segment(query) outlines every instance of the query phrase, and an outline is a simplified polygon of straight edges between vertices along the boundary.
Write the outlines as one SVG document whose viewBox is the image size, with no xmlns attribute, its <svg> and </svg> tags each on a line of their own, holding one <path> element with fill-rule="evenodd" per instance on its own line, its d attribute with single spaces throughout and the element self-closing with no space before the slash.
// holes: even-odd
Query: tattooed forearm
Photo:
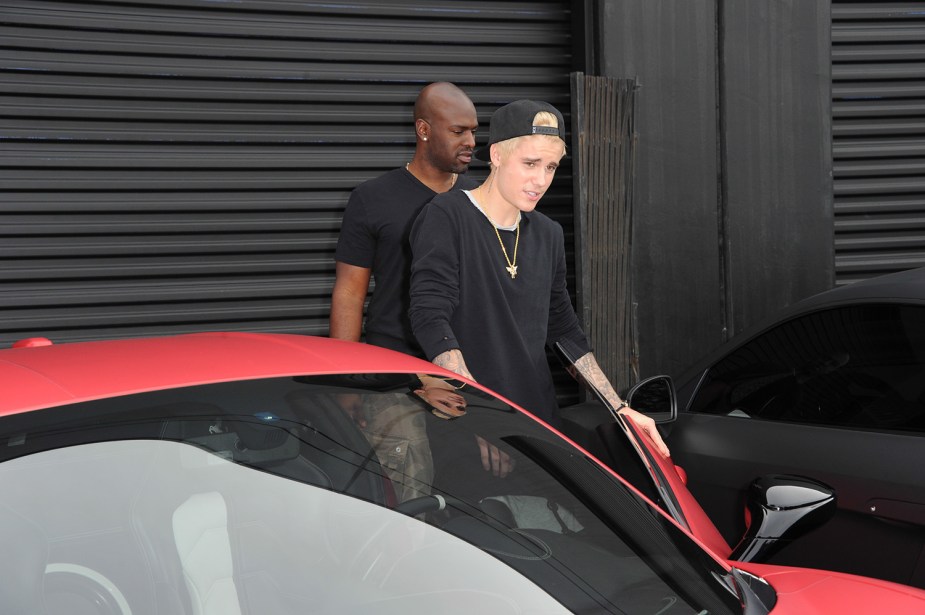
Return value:
<svg viewBox="0 0 925 615">
<path fill-rule="evenodd" d="M 453 349 L 442 353 L 433 359 L 433 363 L 439 366 L 454 372 L 471 380 L 474 380 L 466 365 L 463 355 L 459 349 Z"/>
<path fill-rule="evenodd" d="M 640 413 L 624 404 L 600 368 L 592 353 L 588 353 L 576 361 L 575 365 L 579 371 L 588 382 L 597 388 L 612 406 L 612 408 L 619 408 L 618 413 L 630 420 L 639 428 L 646 433 L 661 454 L 666 457 L 670 456 L 670 451 L 661 436 L 653 419 Z"/>
<path fill-rule="evenodd" d="M 620 407 L 623 402 L 601 369 L 592 353 L 589 352 L 576 361 L 575 365 L 578 370 L 591 386 L 601 392 L 611 405 L 615 408 Z"/>
</svg>

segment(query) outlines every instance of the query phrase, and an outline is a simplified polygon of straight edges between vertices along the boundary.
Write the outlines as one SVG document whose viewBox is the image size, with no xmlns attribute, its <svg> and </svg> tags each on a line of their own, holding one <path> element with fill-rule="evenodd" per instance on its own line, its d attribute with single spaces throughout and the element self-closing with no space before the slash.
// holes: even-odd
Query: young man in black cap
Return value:
<svg viewBox="0 0 925 615">
<path fill-rule="evenodd" d="M 413 336 L 407 316 L 410 260 L 409 230 L 416 215 L 437 193 L 476 187 L 476 182 L 464 176 L 472 157 L 478 121 L 474 104 L 460 88 L 448 82 L 436 82 L 422 88 L 414 107 L 416 148 L 411 162 L 360 185 L 352 192 L 347 205 L 335 254 L 336 272 L 330 317 L 330 337 L 359 342 L 363 328 L 363 307 L 372 276 L 375 280 L 376 288 L 367 311 L 366 339 L 368 343 L 415 355 L 423 356 Z"/>
<path fill-rule="evenodd" d="M 437 195 L 418 217 L 411 231 L 412 259 L 410 319 L 414 333 L 429 360 L 490 387 L 548 422 L 556 423 L 558 411 L 553 381 L 544 346 L 562 341 L 579 350 L 580 363 L 618 409 L 648 433 L 666 456 L 669 452 L 651 419 L 629 408 L 609 383 L 591 353 L 566 289 L 566 261 L 562 226 L 535 210 L 553 178 L 565 150 L 563 115 L 550 104 L 522 99 L 498 109 L 491 118 L 489 144 L 475 152 L 477 158 L 491 162 L 490 176 L 478 188 Z"/>
</svg>

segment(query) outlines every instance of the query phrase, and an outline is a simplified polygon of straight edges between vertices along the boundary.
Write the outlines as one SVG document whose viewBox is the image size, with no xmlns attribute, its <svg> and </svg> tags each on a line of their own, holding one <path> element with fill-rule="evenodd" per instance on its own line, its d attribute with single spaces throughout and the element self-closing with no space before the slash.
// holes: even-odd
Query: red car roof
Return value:
<svg viewBox="0 0 925 615">
<path fill-rule="evenodd" d="M 173 387 L 257 378 L 314 374 L 379 372 L 410 373 L 425 371 L 438 374 L 443 370 L 428 362 L 378 347 L 318 337 L 278 334 L 240 333 L 203 333 L 178 336 L 74 343 L 0 350 L 0 415 L 4 415 L 63 404 Z"/>
</svg>

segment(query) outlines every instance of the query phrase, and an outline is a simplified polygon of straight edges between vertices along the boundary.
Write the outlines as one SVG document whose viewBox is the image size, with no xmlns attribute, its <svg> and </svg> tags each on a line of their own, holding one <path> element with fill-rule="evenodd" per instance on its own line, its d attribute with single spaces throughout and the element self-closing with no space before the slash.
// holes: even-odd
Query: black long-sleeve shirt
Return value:
<svg viewBox="0 0 925 615">
<path fill-rule="evenodd" d="M 571 303 L 566 286 L 566 262 L 562 226 L 537 211 L 522 214 L 519 245 L 516 258 L 517 276 L 512 280 L 493 225 L 462 191 L 438 195 L 422 211 L 411 230 L 412 259 L 410 319 L 414 333 L 429 360 L 448 350 L 459 348 L 474 379 L 547 421 L 556 421 L 557 408 L 554 384 L 546 356 L 545 346 L 567 338 L 587 353 L 588 344 Z M 513 259 L 515 231 L 500 231 L 509 256 Z"/>
</svg>

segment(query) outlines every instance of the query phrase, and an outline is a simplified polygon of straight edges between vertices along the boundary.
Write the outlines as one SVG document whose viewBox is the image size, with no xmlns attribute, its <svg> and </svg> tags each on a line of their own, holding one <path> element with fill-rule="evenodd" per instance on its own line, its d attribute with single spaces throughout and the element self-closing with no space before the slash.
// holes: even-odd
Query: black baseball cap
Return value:
<svg viewBox="0 0 925 615">
<path fill-rule="evenodd" d="M 493 113 L 490 120 L 489 139 L 487 145 L 474 149 L 474 154 L 477 159 L 484 161 L 490 161 L 490 145 L 517 137 L 537 134 L 557 136 L 565 142 L 565 128 L 563 116 L 556 108 L 547 102 L 522 99 L 502 106 Z M 558 127 L 544 126 L 534 126 L 533 121 L 537 113 L 544 111 L 554 114 L 558 121 Z"/>
</svg>

